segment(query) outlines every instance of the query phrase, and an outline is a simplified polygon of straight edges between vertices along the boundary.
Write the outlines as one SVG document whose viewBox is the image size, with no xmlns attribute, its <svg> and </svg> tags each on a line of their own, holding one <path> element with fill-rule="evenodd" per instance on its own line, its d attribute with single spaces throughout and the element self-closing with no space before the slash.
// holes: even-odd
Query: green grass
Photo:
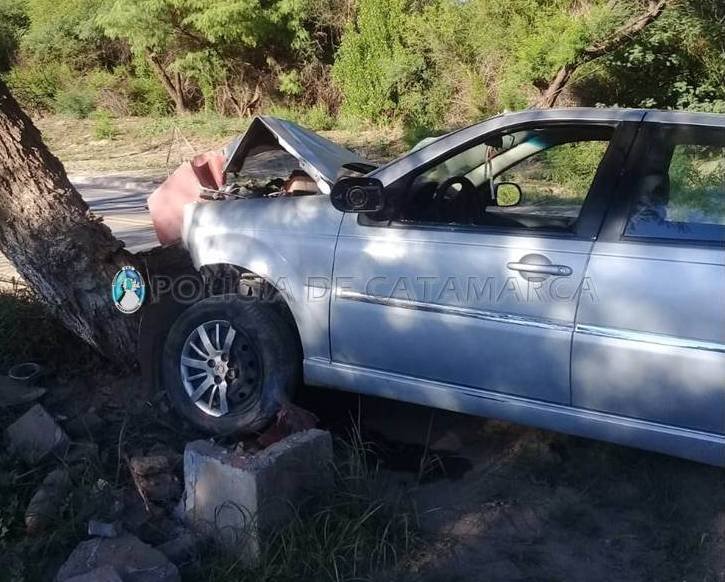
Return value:
<svg viewBox="0 0 725 582">
<path fill-rule="evenodd" d="M 259 565 L 247 570 L 239 559 L 207 554 L 200 565 L 185 572 L 185 579 L 213 582 L 295 582 L 299 581 L 332 582 L 369 580 L 382 573 L 403 565 L 413 549 L 420 543 L 414 506 L 405 493 L 394 489 L 380 470 L 374 456 L 361 439 L 357 430 L 353 430 L 350 442 L 337 442 L 336 487 L 322 499 L 312 498 L 295 508 L 294 516 L 287 525 L 271 533 L 264 547 Z"/>
<path fill-rule="evenodd" d="M 178 130 L 183 137 L 191 138 L 195 137 L 210 138 L 225 137 L 245 132 L 249 124 L 249 119 L 242 119 L 234 117 L 228 117 L 209 112 L 202 112 L 181 116 L 168 116 L 152 118 L 147 118 L 140 132 L 143 136 L 154 137 L 166 135 Z"/>
</svg>

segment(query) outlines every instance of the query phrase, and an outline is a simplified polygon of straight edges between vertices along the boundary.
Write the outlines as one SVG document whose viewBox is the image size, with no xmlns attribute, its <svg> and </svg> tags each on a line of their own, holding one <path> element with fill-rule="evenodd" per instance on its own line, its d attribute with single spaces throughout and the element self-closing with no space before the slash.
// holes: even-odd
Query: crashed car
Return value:
<svg viewBox="0 0 725 582">
<path fill-rule="evenodd" d="M 186 308 L 171 327 L 164 348 L 163 381 L 175 407 L 196 425 L 214 433 L 257 431 L 268 422 L 301 382 L 516 422 L 725 466 L 725 116 L 616 109 L 564 109 L 504 114 L 436 139 L 379 168 L 316 135 L 279 120 L 260 118 L 229 153 L 210 200 L 184 204 L 180 233 L 195 266 L 209 284 L 209 296 Z M 297 164 L 283 180 L 259 190 L 239 182 L 244 166 L 272 151 L 288 153 Z M 299 177 L 300 189 L 288 186 Z"/>
<path fill-rule="evenodd" d="M 196 156 L 192 160 L 181 165 L 148 199 L 148 206 L 157 237 L 162 245 L 172 245 L 181 239 L 184 206 L 189 203 L 204 200 L 241 199 L 263 197 L 296 196 L 319 194 L 329 195 L 333 184 L 342 174 L 369 173 L 376 167 L 349 150 L 291 122 L 271 117 L 255 117 L 246 133 L 220 152 L 212 151 Z"/>
</svg>

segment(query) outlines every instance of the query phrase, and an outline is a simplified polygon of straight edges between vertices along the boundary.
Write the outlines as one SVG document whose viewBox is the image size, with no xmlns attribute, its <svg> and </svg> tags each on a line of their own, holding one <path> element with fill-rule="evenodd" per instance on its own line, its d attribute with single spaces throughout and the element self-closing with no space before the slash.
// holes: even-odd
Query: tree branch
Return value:
<svg viewBox="0 0 725 582">
<path fill-rule="evenodd" d="M 625 44 L 631 41 L 662 14 L 667 5 L 669 0 L 650 0 L 648 9 L 628 22 L 605 39 L 586 47 L 573 61 L 562 66 L 548 85 L 542 90 L 541 95 L 533 107 L 540 108 L 550 108 L 554 106 L 558 98 L 578 67 L 586 63 L 601 57 L 620 48 Z"/>
</svg>

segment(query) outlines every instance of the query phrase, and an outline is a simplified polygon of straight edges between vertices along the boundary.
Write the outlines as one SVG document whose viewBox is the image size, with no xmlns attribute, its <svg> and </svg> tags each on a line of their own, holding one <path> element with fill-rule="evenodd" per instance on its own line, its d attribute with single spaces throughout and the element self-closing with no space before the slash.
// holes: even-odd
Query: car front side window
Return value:
<svg viewBox="0 0 725 582">
<path fill-rule="evenodd" d="M 614 130 L 609 127 L 553 127 L 517 131 L 495 135 L 447 158 L 413 178 L 407 189 L 407 198 L 401 213 L 402 222 L 413 223 L 573 231 L 598 169 L 605 155 Z"/>
</svg>

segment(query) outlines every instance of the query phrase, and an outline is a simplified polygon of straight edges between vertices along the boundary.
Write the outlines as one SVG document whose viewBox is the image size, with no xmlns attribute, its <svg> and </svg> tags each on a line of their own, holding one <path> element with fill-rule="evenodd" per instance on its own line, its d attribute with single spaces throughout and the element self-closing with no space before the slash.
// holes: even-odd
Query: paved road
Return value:
<svg viewBox="0 0 725 582">
<path fill-rule="evenodd" d="M 102 216 L 117 238 L 124 241 L 131 252 L 137 252 L 158 245 L 146 206 L 146 198 L 164 178 L 145 175 L 107 175 L 97 177 L 77 177 L 71 176 L 71 180 L 96 215 Z M 0 282 L 8 282 L 18 275 L 5 258 L 0 255 Z"/>
</svg>

